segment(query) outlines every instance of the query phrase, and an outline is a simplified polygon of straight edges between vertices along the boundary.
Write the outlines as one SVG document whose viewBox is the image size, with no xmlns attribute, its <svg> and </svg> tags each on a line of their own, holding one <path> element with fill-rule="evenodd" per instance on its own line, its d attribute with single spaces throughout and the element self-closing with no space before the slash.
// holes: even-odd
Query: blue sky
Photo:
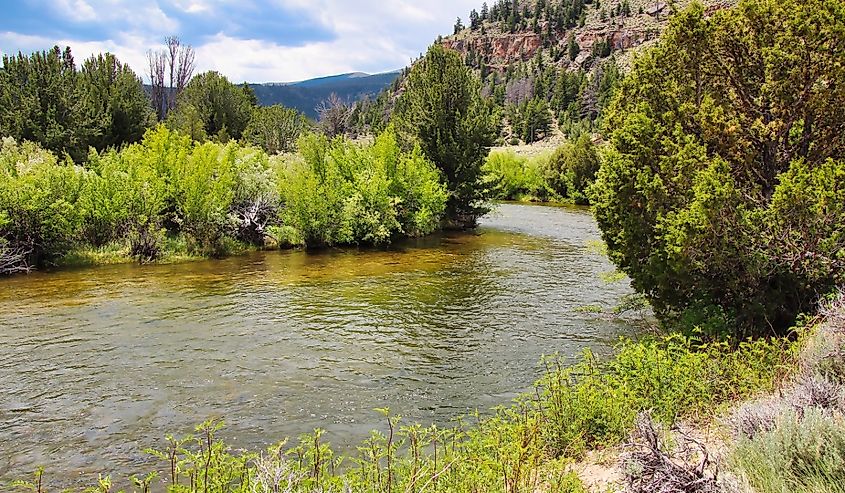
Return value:
<svg viewBox="0 0 845 493">
<path fill-rule="evenodd" d="M 71 46 L 78 62 L 94 53 L 109 51 L 131 65 L 138 74 L 145 77 L 147 50 L 159 48 L 164 37 L 175 34 L 194 47 L 197 53 L 198 71 L 218 70 L 235 82 L 282 82 L 356 71 L 375 73 L 403 67 L 422 52 L 440 34 L 449 34 L 457 16 L 465 19 L 472 8 L 479 8 L 482 0 L 364 0 L 360 1 L 316 0 L 3 0 L 3 17 L 0 21 L 0 52 L 7 54 L 47 49 L 54 45 Z"/>
</svg>

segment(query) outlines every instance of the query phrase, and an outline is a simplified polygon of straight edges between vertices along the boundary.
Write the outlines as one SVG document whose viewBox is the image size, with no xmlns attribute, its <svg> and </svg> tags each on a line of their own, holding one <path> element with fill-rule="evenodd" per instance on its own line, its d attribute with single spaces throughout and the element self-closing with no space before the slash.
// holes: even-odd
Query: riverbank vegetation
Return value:
<svg viewBox="0 0 845 493">
<path fill-rule="evenodd" d="M 708 16 L 698 4 L 677 15 L 656 47 L 642 54 L 624 83 L 606 118 L 609 141 L 592 195 L 595 214 L 612 260 L 625 272 L 663 320 L 699 327 L 714 337 L 725 331 L 742 336 L 785 334 L 800 312 L 812 312 L 820 298 L 845 282 L 845 151 L 842 138 L 843 115 L 833 111 L 845 95 L 845 48 L 840 35 L 845 24 L 845 7 L 841 2 L 819 0 L 810 3 L 743 1 L 736 7 Z"/>
<path fill-rule="evenodd" d="M 427 234 L 441 225 L 474 226 L 492 189 L 498 198 L 557 197 L 592 205 L 611 259 L 652 306 L 662 329 L 677 334 L 622 343 L 614 357 L 603 363 L 588 353 L 579 365 L 561 369 L 553 360 L 534 390 L 487 418 L 471 418 L 449 429 L 404 424 L 384 409 L 386 427 L 348 456 L 332 451 L 322 431 L 257 454 L 235 452 L 216 439 L 218 423 L 201 425 L 197 434 L 152 454 L 164 460 L 163 475 L 136 480 L 140 492 L 163 485 L 173 491 L 580 491 L 584 489 L 565 464 L 595 450 L 619 445 L 636 428 L 647 446 L 629 457 L 628 491 L 652 491 L 655 484 L 682 485 L 671 491 L 730 491 L 707 472 L 708 458 L 698 468 L 671 461 L 643 413 L 666 427 L 681 421 L 711 423 L 715 415 L 744 400 L 777 390 L 794 402 L 739 411 L 742 435 L 732 441 L 730 465 L 749 491 L 839 491 L 842 477 L 842 344 L 836 343 L 810 365 L 805 360 L 820 341 L 815 324 L 795 330 L 802 315 L 813 318 L 828 295 L 845 284 L 845 118 L 837 109 L 845 97 L 845 5 L 836 0 L 741 0 L 738 6 L 710 13 L 697 3 L 674 16 L 665 35 L 638 58 L 602 117 L 605 146 L 597 150 L 590 135 L 581 135 L 550 156 L 528 161 L 506 153 L 486 154 L 496 134 L 496 107 L 480 97 L 481 87 L 457 55 L 437 44 L 410 71 L 391 126 L 370 145 L 310 134 L 299 139 L 298 155 L 269 158 L 264 152 L 228 140 L 249 127 L 236 112 L 219 118 L 198 103 L 183 108 L 188 122 L 202 121 L 203 135 L 181 124 L 149 131 L 141 143 L 86 154 L 81 167 L 29 143 L 4 142 L 0 160 L 0 247 L 8 259 L 23 255 L 39 264 L 56 260 L 79 244 L 104 247 L 121 240 L 134 258 L 158 259 L 167 241 L 183 242 L 188 253 L 220 256 L 235 245 L 262 245 L 266 239 L 309 246 L 386 243 L 399 236 Z M 227 85 L 224 99 L 239 108 L 249 94 Z M 67 57 L 56 52 L 45 62 L 62 77 Z M 841 337 L 841 301 L 830 319 Z M 98 491 L 110 491 L 110 480 L 102 479 Z M 209 75 L 208 87 L 221 82 Z"/>
<path fill-rule="evenodd" d="M 235 143 L 193 142 L 188 137 L 161 126 L 148 132 L 140 143 L 88 156 L 85 167 L 59 161 L 53 154 L 31 143 L 18 144 L 10 139 L 4 140 L 0 152 L 0 227 L 4 233 L 2 251 L 23 253 L 20 263 L 10 269 L 78 261 L 82 257 L 96 258 L 96 250 L 114 261 L 116 256 L 147 262 L 178 255 L 217 256 L 270 243 L 316 247 L 332 245 L 382 245 L 402 236 L 422 236 L 438 228 L 448 196 L 435 167 L 416 146 L 409 153 L 401 150 L 392 131 L 386 131 L 371 144 L 354 144 L 341 138 L 332 141 L 314 134 L 300 138 L 298 155 L 270 157 L 261 150 Z"/>
<path fill-rule="evenodd" d="M 320 134 L 299 113 L 279 107 L 259 108 L 249 86 L 237 86 L 215 71 L 192 76 L 193 51 L 169 37 L 169 51 L 151 55 L 155 68 L 180 74 L 165 87 L 157 71 L 150 104 L 137 77 L 111 55 L 92 58 L 78 72 L 69 49 L 4 58 L 4 70 L 0 72 L 0 98 L 8 104 L 0 108 L 0 134 L 6 135 L 0 155 L 0 273 L 13 273 L 53 265 L 113 262 L 129 258 L 147 262 L 195 256 L 216 257 L 269 245 L 319 247 L 342 245 L 385 245 L 398 238 L 424 236 L 442 227 L 474 228 L 488 198 L 480 170 L 497 125 L 491 107 L 480 98 L 478 81 L 454 53 L 436 45 L 411 72 L 395 120 L 372 143 L 352 143 L 333 130 Z M 114 125 L 90 127 L 90 105 L 100 109 L 96 121 Z M 338 101 L 325 114 L 345 113 Z M 16 110 L 21 100 L 38 103 Z"/>
<path fill-rule="evenodd" d="M 500 200 L 512 200 L 538 202 L 567 202 L 582 205 L 589 205 L 589 191 L 595 179 L 600 164 L 597 146 L 588 134 L 583 133 L 565 142 L 555 150 L 551 150 L 529 157 L 523 156 L 507 149 L 493 151 L 488 157 L 483 168 L 494 198 Z"/>
<path fill-rule="evenodd" d="M 263 492 L 289 491 L 296 492 L 338 491 L 385 492 L 426 491 L 461 492 L 579 492 L 586 491 L 568 465 L 582 457 L 588 449 L 613 446 L 625 440 L 639 412 L 650 410 L 657 421 L 669 424 L 681 418 L 707 422 L 716 410 L 777 387 L 795 366 L 802 342 L 783 340 L 743 342 L 733 351 L 726 343 L 704 343 L 681 335 L 620 342 L 616 357 L 602 363 L 588 351 L 579 364 L 564 369 L 555 358 L 548 358 L 546 375 L 538 381 L 534 390 L 518 398 L 512 406 L 500 408 L 490 417 L 468 416 L 445 428 L 407 423 L 384 409 L 385 426 L 356 447 L 356 452 L 342 453 L 331 447 L 329 438 L 322 430 L 256 453 L 232 450 L 221 439 L 221 422 L 203 423 L 192 436 L 166 439 L 157 450 L 148 451 L 158 464 L 149 475 L 138 474 L 135 491 L 199 492 L 204 491 Z M 95 492 L 112 491 L 112 479 L 102 479 Z M 125 484 L 124 478 L 113 477 L 115 484 Z"/>
</svg>

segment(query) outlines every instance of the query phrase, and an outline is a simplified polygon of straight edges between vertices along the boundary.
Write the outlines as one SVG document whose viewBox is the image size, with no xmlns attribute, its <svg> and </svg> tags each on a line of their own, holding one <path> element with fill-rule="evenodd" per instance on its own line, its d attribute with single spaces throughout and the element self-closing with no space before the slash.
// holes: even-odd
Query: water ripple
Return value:
<svg viewBox="0 0 845 493">
<path fill-rule="evenodd" d="M 573 358 L 586 346 L 603 347 L 631 327 L 623 321 L 608 320 L 574 310 L 582 305 L 613 304 L 629 290 L 623 285 L 605 285 L 597 276 L 611 268 L 605 259 L 589 252 L 586 243 L 599 237 L 592 216 L 581 210 L 505 205 L 484 221 L 478 234 L 438 235 L 380 250 L 339 249 L 321 253 L 269 252 L 222 260 L 178 265 L 143 266 L 125 265 L 30 275 L 0 281 L 0 458 L 0 482 L 29 473 L 37 464 L 65 474 L 60 483 L 78 475 L 137 467 L 149 459 L 138 451 L 162 444 L 163 433 L 190 433 L 194 425 L 210 417 L 224 417 L 228 424 L 225 434 L 236 446 L 259 447 L 321 426 L 328 429 L 331 440 L 343 446 L 353 443 L 382 423 L 372 408 L 388 407 L 408 419 L 446 423 L 455 415 L 504 403 L 540 375 L 539 356 L 556 352 Z"/>
</svg>

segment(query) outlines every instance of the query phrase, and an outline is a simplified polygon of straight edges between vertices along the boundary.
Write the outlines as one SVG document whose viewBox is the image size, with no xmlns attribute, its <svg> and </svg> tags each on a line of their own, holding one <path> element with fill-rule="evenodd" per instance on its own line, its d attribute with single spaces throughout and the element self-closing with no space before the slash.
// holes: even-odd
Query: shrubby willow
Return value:
<svg viewBox="0 0 845 493">
<path fill-rule="evenodd" d="M 63 257 L 79 249 L 97 249 L 116 244 L 125 256 L 148 262 L 175 253 L 217 257 L 252 246 L 261 247 L 275 243 L 313 247 L 332 245 L 383 245 L 401 237 L 426 235 L 439 228 L 448 195 L 437 170 L 418 148 L 403 152 L 390 129 L 369 145 L 354 144 L 340 137 L 330 142 L 319 135 L 308 135 L 299 140 L 300 154 L 270 157 L 260 149 L 236 144 L 198 143 L 161 125 L 147 133 L 143 140 L 120 151 L 91 152 L 84 167 L 61 162 L 51 153 L 34 144 L 5 139 L 0 150 L 0 261 L 5 273 L 60 263 Z"/>
</svg>

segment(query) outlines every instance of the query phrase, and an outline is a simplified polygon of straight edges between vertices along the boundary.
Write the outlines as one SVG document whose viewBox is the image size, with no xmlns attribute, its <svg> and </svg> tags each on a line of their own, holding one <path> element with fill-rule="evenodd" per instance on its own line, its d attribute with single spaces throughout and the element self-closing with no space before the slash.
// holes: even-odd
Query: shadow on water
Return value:
<svg viewBox="0 0 845 493">
<path fill-rule="evenodd" d="M 163 433 L 183 434 L 208 417 L 223 417 L 228 425 L 223 435 L 237 446 L 258 447 L 320 427 L 328 429 L 331 442 L 347 447 L 382 425 L 373 408 L 388 407 L 408 420 L 444 423 L 459 414 L 503 404 L 538 378 L 540 355 L 557 352 L 572 359 L 588 346 L 604 351 L 618 336 L 634 330 L 626 320 L 609 320 L 575 310 L 583 305 L 614 305 L 629 288 L 602 283 L 599 274 L 612 268 L 605 259 L 587 250 L 586 243 L 599 238 L 593 218 L 582 210 L 502 204 L 474 234 L 444 233 L 382 249 L 335 249 L 322 252 L 261 252 L 225 260 L 154 266 L 123 265 L 39 274 L 0 281 L 0 431 L 0 478 L 21 477 L 40 464 L 67 476 L 141 468 L 147 459 L 141 450 L 162 444 Z"/>
</svg>

